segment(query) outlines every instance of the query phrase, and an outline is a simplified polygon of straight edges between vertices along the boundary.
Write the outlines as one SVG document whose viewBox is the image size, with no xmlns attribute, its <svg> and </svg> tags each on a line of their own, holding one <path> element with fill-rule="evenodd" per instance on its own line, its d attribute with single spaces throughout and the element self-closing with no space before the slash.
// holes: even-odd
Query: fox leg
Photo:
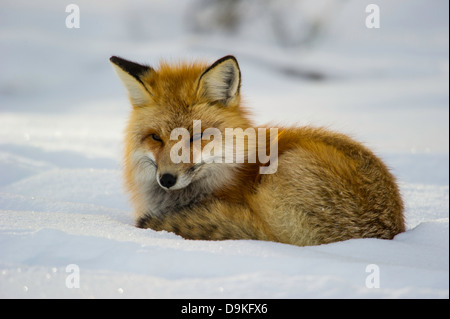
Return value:
<svg viewBox="0 0 450 319">
<path fill-rule="evenodd" d="M 268 230 L 265 224 L 261 221 L 247 208 L 243 206 L 239 206 L 222 203 L 218 201 L 208 205 L 200 205 L 192 207 L 187 207 L 180 210 L 158 214 L 147 214 L 143 217 L 137 220 L 136 226 L 140 228 L 150 228 L 157 231 L 163 230 L 177 234 L 187 239 L 202 240 L 254 239 L 257 240 L 268 240 L 272 241 L 277 240 Z"/>
</svg>

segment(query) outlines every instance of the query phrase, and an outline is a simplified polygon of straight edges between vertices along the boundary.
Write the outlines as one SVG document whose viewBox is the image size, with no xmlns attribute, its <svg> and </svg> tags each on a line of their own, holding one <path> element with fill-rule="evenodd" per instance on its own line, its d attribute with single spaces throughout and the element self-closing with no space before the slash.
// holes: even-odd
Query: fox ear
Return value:
<svg viewBox="0 0 450 319">
<path fill-rule="evenodd" d="M 219 102 L 226 106 L 228 106 L 236 102 L 239 96 L 241 80 L 241 75 L 238 63 L 234 56 L 225 56 L 214 63 L 202 74 L 199 80 L 198 93 L 212 102 Z"/>
<path fill-rule="evenodd" d="M 143 106 L 147 104 L 151 101 L 151 96 L 152 94 L 149 89 L 145 84 L 142 79 L 145 76 L 150 72 L 155 72 L 152 68 L 148 66 L 138 64 L 115 56 L 110 57 L 110 61 L 113 65 L 116 72 L 121 80 L 128 91 L 129 98 L 133 106 Z"/>
</svg>

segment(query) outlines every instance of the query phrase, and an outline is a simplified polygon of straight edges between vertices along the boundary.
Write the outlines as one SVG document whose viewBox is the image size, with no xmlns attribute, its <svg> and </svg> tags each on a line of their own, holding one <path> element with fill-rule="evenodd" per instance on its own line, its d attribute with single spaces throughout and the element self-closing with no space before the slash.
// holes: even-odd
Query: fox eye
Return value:
<svg viewBox="0 0 450 319">
<path fill-rule="evenodd" d="M 158 142 L 162 142 L 162 139 L 156 134 L 148 134 L 144 136 L 141 139 L 141 143 L 142 143 L 148 139 L 148 138 L 152 138 L 153 140 Z"/>
<path fill-rule="evenodd" d="M 162 140 L 159 136 L 155 134 L 152 134 L 150 135 L 153 140 L 160 142 L 162 142 Z"/>
<path fill-rule="evenodd" d="M 200 133 L 193 135 L 190 139 L 191 144 L 192 142 L 198 140 L 202 138 L 203 133 Z"/>
</svg>

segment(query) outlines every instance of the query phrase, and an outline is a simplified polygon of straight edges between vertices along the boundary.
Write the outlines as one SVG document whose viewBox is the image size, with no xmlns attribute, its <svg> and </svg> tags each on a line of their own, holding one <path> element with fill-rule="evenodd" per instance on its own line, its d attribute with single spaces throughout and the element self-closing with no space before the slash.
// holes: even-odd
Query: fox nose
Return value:
<svg viewBox="0 0 450 319">
<path fill-rule="evenodd" d="M 177 180 L 177 177 L 171 174 L 167 173 L 165 174 L 163 174 L 160 178 L 160 184 L 164 187 L 169 188 L 175 185 Z"/>
</svg>

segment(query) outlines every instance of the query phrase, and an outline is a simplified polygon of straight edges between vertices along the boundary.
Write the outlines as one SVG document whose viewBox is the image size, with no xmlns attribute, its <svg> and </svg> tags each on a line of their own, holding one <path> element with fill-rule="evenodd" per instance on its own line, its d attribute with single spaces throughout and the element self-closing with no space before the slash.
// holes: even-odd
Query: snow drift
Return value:
<svg viewBox="0 0 450 319">
<path fill-rule="evenodd" d="M 44 0 L 32 4 L 28 1 L 4 2 L 0 16 L 0 45 L 2 49 L 0 86 L 0 297 L 8 298 L 449 298 L 449 288 L 448 25 L 448 3 L 440 2 L 431 6 L 425 0 L 403 1 L 378 1 L 381 11 L 381 29 L 374 30 L 365 28 L 366 6 L 357 1 L 349 1 L 328 17 L 326 26 L 309 46 L 286 47 L 275 43 L 264 14 L 254 24 L 247 22 L 234 35 L 219 33 L 210 34 L 186 28 L 186 11 L 193 2 L 157 1 L 78 1 L 81 17 L 80 29 L 67 29 L 65 6 L 56 1 Z M 121 141 L 129 107 L 125 93 L 107 60 L 112 54 L 151 64 L 161 59 L 204 58 L 212 61 L 226 54 L 235 54 L 239 60 L 243 76 L 243 96 L 257 121 L 323 126 L 344 132 L 363 142 L 383 158 L 398 178 L 406 206 L 407 231 L 390 240 L 360 239 L 313 247 L 299 247 L 261 241 L 189 241 L 170 233 L 135 228 L 130 206 L 122 188 L 121 173 Z M 292 1 L 277 1 L 277 17 L 295 17 L 295 10 L 289 10 Z M 317 1 L 307 1 L 302 4 L 317 14 Z M 283 27 L 296 33 L 297 25 Z M 320 77 L 303 76 L 312 72 Z"/>
</svg>

